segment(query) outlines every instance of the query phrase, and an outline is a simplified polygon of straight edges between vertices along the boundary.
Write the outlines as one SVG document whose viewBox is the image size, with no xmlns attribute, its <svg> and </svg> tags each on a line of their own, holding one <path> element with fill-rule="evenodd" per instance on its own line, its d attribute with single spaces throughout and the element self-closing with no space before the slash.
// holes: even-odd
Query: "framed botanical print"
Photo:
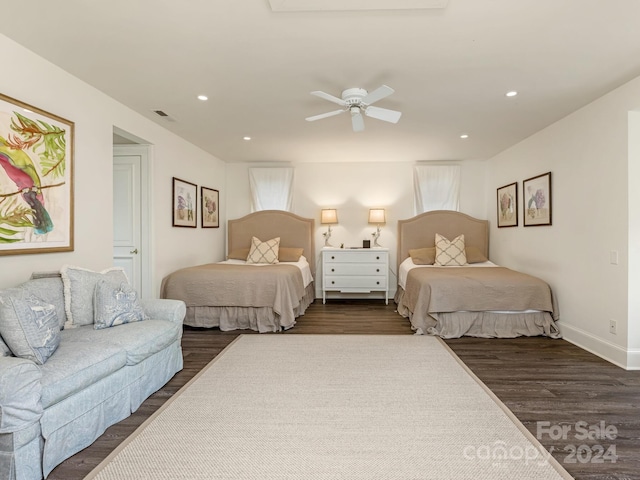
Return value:
<svg viewBox="0 0 640 480">
<path fill-rule="evenodd" d="M 201 228 L 219 228 L 219 191 L 202 186 L 201 187 Z"/>
<path fill-rule="evenodd" d="M 497 189 L 497 224 L 498 228 L 507 227 L 513 227 L 518 225 L 518 212 L 517 189 L 517 182 L 501 187 Z"/>
<path fill-rule="evenodd" d="M 197 207 L 197 185 L 174 177 L 173 178 L 172 212 L 173 220 L 172 225 L 176 227 L 186 227 L 197 228 L 197 219 L 196 215 Z"/>
<path fill-rule="evenodd" d="M 552 208 L 551 185 L 551 172 L 546 173 L 523 181 L 523 223 L 525 227 L 532 226 L 552 225 Z"/>
<path fill-rule="evenodd" d="M 74 208 L 73 169 L 74 123 L 33 106 L 0 94 L 0 255 L 74 251 Z"/>
</svg>

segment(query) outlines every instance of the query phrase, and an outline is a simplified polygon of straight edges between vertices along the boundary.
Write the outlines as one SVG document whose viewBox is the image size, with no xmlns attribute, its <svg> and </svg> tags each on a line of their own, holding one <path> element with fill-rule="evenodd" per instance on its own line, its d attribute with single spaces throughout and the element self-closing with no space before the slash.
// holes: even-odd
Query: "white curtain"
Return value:
<svg viewBox="0 0 640 480">
<path fill-rule="evenodd" d="M 459 211 L 460 170 L 460 166 L 456 165 L 449 166 L 443 165 L 418 165 L 414 167 L 414 188 L 415 210 L 416 214 L 434 210 L 450 210 Z"/>
<path fill-rule="evenodd" d="M 252 204 L 252 211 L 271 210 L 280 210 L 291 211 L 292 205 L 292 192 L 294 169 L 287 167 L 276 167 L 272 168 L 249 168 L 249 175 Z"/>
</svg>

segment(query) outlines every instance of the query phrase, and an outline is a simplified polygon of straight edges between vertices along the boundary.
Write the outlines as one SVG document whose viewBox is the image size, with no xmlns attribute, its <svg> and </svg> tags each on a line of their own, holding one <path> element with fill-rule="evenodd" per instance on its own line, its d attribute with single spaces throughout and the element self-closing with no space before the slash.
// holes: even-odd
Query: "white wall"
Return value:
<svg viewBox="0 0 640 480">
<path fill-rule="evenodd" d="M 385 207 L 387 223 L 382 228 L 379 244 L 390 249 L 391 283 L 391 294 L 395 293 L 396 277 L 397 221 L 414 216 L 413 185 L 413 167 L 416 162 L 400 162 L 360 163 L 356 162 L 314 163 L 300 162 L 292 165 L 295 169 L 294 177 L 293 212 L 301 216 L 316 219 L 316 262 L 318 262 L 320 249 L 324 244 L 323 233 L 328 229 L 320 223 L 320 212 L 322 208 L 337 208 L 339 224 L 332 227 L 331 243 L 335 246 L 362 246 L 362 240 L 370 238 L 376 227 L 367 223 L 368 208 Z M 461 192 L 460 207 L 462 212 L 483 219 L 487 210 L 484 183 L 484 163 L 478 161 L 458 162 L 461 166 Z M 284 166 L 277 163 L 262 163 L 258 164 L 239 163 L 227 165 L 227 218 L 238 218 L 251 212 L 248 171 L 251 166 Z M 320 288 L 320 282 L 316 282 L 316 287 Z"/>
<path fill-rule="evenodd" d="M 629 113 L 629 146 L 628 179 L 629 205 L 628 215 L 629 233 L 629 252 L 628 256 L 629 260 L 628 275 L 629 279 L 628 290 L 629 305 L 628 316 L 628 347 L 627 364 L 631 366 L 640 366 L 640 187 L 640 112 L 633 111 Z"/>
<path fill-rule="evenodd" d="M 19 66 L 3 70 L 2 93 L 74 122 L 75 126 L 74 160 L 75 248 L 73 252 L 0 256 L 0 288 L 15 285 L 28 279 L 33 271 L 58 271 L 63 264 L 71 264 L 97 270 L 112 266 L 112 135 L 114 126 L 152 143 L 152 184 L 153 208 L 152 223 L 154 292 L 157 294 L 162 277 L 177 268 L 222 259 L 224 252 L 224 227 L 217 229 L 203 229 L 173 228 L 171 213 L 171 180 L 173 176 L 220 190 L 222 202 L 224 197 L 225 164 L 145 118 L 7 38 L 0 35 L 0 48 L 6 65 Z M 223 214 L 220 226 L 227 222 Z"/>
<path fill-rule="evenodd" d="M 637 349 L 640 344 L 637 327 L 630 328 L 628 312 L 629 301 L 628 276 L 640 266 L 637 255 L 633 263 L 629 263 L 629 219 L 637 217 L 640 212 L 638 194 L 630 196 L 629 188 L 637 190 L 638 167 L 629 155 L 629 131 L 628 112 L 640 107 L 640 79 L 636 79 L 599 99 L 516 145 L 487 162 L 487 191 L 492 195 L 488 203 L 488 218 L 496 217 L 495 189 L 509 183 L 519 181 L 519 227 L 498 229 L 493 222 L 491 232 L 491 258 L 498 263 L 541 277 L 550 283 L 558 299 L 561 319 L 560 325 L 565 338 L 620 365 L 634 367 L 628 361 L 629 349 Z M 522 227 L 522 180 L 547 172 L 552 171 L 553 226 Z M 609 319 L 617 320 L 617 335 L 609 333 Z M 612 265 L 609 258 L 612 251 L 618 252 L 619 265 Z M 636 225 L 635 242 L 640 238 Z M 633 135 L 640 139 L 640 131 L 636 130 Z M 636 182 L 627 176 L 633 172 Z M 635 321 L 639 310 L 635 307 Z"/>
</svg>

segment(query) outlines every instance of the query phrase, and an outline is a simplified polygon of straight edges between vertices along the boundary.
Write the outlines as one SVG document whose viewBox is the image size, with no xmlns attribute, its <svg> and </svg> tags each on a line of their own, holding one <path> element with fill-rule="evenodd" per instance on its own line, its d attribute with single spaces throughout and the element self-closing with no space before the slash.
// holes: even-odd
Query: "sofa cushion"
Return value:
<svg viewBox="0 0 640 480">
<path fill-rule="evenodd" d="M 0 291 L 0 334 L 13 354 L 18 357 L 30 360 L 40 365 L 44 364 L 57 348 L 60 341 L 60 331 L 55 306 L 47 303 L 22 288 L 16 288 Z"/>
<path fill-rule="evenodd" d="M 104 279 L 100 279 L 96 285 L 94 293 L 94 329 L 101 329 L 124 324 L 148 319 L 138 300 L 138 294 L 128 283 L 124 282 L 117 283 Z"/>
<path fill-rule="evenodd" d="M 46 364 L 42 366 L 42 396 L 41 401 L 44 409 L 68 397 L 116 371 L 124 367 L 126 363 L 126 351 L 119 346 L 102 342 L 77 342 L 70 339 L 77 330 L 86 330 L 94 331 L 92 326 L 88 327 L 66 330 L 61 333 L 62 340 L 58 350 L 54 353 Z"/>
<path fill-rule="evenodd" d="M 182 326 L 166 320 L 148 320 L 140 322 L 129 323 L 95 331 L 94 327 L 84 327 L 72 330 L 70 335 L 63 339 L 71 343 L 80 342 L 96 345 L 100 343 L 100 349 L 104 343 L 114 345 L 126 351 L 126 364 L 135 365 L 150 356 L 162 350 L 175 341 L 179 339 L 182 332 Z"/>
<path fill-rule="evenodd" d="M 93 301 L 95 286 L 100 279 L 106 278 L 118 282 L 129 283 L 123 268 L 116 267 L 107 269 L 100 272 L 96 272 L 83 268 L 66 265 L 61 268 L 61 274 L 64 287 L 64 292 L 65 308 L 67 319 L 64 328 L 72 328 L 80 326 L 93 324 L 94 316 L 94 308 Z"/>
</svg>

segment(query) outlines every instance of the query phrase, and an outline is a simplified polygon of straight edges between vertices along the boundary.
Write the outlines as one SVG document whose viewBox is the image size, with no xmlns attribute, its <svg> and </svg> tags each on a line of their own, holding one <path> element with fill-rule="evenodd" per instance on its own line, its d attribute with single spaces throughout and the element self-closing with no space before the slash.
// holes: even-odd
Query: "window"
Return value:
<svg viewBox="0 0 640 480">
<path fill-rule="evenodd" d="M 460 167 L 457 165 L 448 166 L 442 165 L 418 165 L 414 167 L 414 197 L 416 214 L 434 210 L 450 210 L 459 211 Z"/>
<path fill-rule="evenodd" d="M 253 212 L 263 210 L 280 210 L 291 211 L 292 205 L 293 168 L 249 168 L 249 177 Z"/>
</svg>

